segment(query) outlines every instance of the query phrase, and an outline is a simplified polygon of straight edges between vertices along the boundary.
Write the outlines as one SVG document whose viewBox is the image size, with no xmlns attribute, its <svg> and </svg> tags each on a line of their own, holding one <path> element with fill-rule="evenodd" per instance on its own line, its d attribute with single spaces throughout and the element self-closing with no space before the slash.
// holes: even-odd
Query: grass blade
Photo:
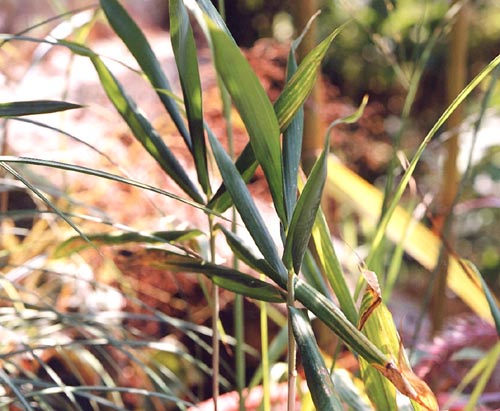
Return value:
<svg viewBox="0 0 500 411">
<path fill-rule="evenodd" d="M 132 131 L 135 136 L 149 153 L 158 163 L 165 172 L 194 200 L 200 203 L 204 202 L 203 198 L 175 156 L 165 144 L 157 132 L 139 110 L 134 102 L 125 92 L 120 84 L 99 57 L 95 55 L 90 57 L 93 64 L 99 76 L 102 85 L 108 97 Z"/>
<path fill-rule="evenodd" d="M 320 204 L 327 173 L 327 154 L 329 151 L 329 138 L 327 138 L 323 152 L 316 162 L 297 202 L 286 237 L 283 259 L 286 267 L 290 269 L 292 264 L 296 274 L 300 271 L 301 264 L 311 236 L 311 232 L 315 221 Z"/>
<path fill-rule="evenodd" d="M 271 103 L 257 77 L 246 59 L 230 37 L 209 20 L 208 25 L 212 42 L 216 69 L 230 94 L 248 132 L 253 151 L 258 162 L 262 167 L 272 195 L 274 206 L 280 219 L 283 223 L 287 222 L 284 204 L 282 164 L 279 136 L 280 132 L 278 122 Z"/>
<path fill-rule="evenodd" d="M 182 0 L 169 0 L 170 28 L 171 40 L 183 93 L 186 112 L 192 144 L 192 152 L 199 182 L 206 194 L 210 193 L 210 187 L 207 164 L 206 148 L 204 134 L 202 102 L 202 94 L 197 57 L 197 52 L 192 29 L 186 9 Z"/>
<path fill-rule="evenodd" d="M 135 264 L 139 262 L 142 264 L 155 268 L 183 272 L 200 273 L 208 277 L 216 284 L 231 291 L 244 295 L 248 297 L 263 301 L 280 303 L 285 301 L 285 297 L 281 291 L 272 285 L 236 270 L 215 264 L 213 264 L 191 256 L 174 253 L 163 249 L 145 249 L 131 253 L 130 257 Z"/>
<path fill-rule="evenodd" d="M 11 156 L 0 156 L 0 162 L 28 164 L 48 167 L 60 169 L 94 176 L 122 183 L 169 197 L 195 208 L 217 216 L 220 218 L 225 219 L 225 217 L 199 204 L 153 186 L 134 180 L 110 173 L 91 168 L 65 163 L 55 161 L 32 158 Z"/>
<path fill-rule="evenodd" d="M 20 101 L 5 103 L 0 103 L 0 118 L 5 117 L 24 116 L 28 115 L 52 113 L 80 108 L 83 106 L 63 101 L 43 100 L 34 100 L 32 101 Z"/>
<path fill-rule="evenodd" d="M 176 103 L 167 93 L 163 93 L 158 90 L 166 90 L 171 93 L 171 87 L 163 71 L 159 62 L 146 38 L 140 29 L 117 0 L 101 0 L 100 4 L 111 26 L 115 32 L 122 40 L 130 51 L 149 80 L 157 92 L 158 96 L 174 122 L 178 130 L 184 139 L 188 147 L 191 148 L 192 142 Z"/>
<path fill-rule="evenodd" d="M 302 363 L 313 402 L 317 410 L 326 411 L 341 411 L 344 409 L 334 388 L 332 380 L 316 341 L 311 325 L 304 312 L 292 307 L 288 307 L 292 325 L 293 331 L 302 360 Z"/>
<path fill-rule="evenodd" d="M 181 230 L 179 231 L 161 231 L 148 233 L 138 232 L 125 232 L 119 231 L 110 233 L 96 234 L 87 234 L 86 236 L 95 246 L 106 245 L 117 245 L 133 243 L 155 243 L 181 241 L 191 239 L 203 234 L 200 230 Z M 54 253 L 54 258 L 66 257 L 89 247 L 90 245 L 87 241 L 83 241 L 81 237 L 74 237 L 70 238 L 59 244 Z"/>
</svg>

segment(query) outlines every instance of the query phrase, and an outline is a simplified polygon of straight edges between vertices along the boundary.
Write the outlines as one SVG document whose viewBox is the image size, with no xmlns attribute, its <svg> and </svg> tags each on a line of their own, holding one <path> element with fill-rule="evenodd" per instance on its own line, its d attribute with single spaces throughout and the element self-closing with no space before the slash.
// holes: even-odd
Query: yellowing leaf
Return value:
<svg viewBox="0 0 500 411">
<path fill-rule="evenodd" d="M 378 222 L 382 203 L 383 194 L 375 187 L 347 168 L 332 156 L 329 160 L 327 181 L 324 192 L 338 201 L 351 207 L 368 221 L 374 225 Z M 403 241 L 405 251 L 428 270 L 433 270 L 437 264 L 441 243 L 440 239 L 425 226 L 412 218 L 403 208 L 397 207 L 388 225 L 386 234 L 389 239 L 397 244 Z M 448 286 L 458 296 L 475 312 L 481 317 L 492 323 L 493 321 L 488 303 L 479 281 L 466 273 L 455 256 L 450 256 L 448 267 Z"/>
</svg>

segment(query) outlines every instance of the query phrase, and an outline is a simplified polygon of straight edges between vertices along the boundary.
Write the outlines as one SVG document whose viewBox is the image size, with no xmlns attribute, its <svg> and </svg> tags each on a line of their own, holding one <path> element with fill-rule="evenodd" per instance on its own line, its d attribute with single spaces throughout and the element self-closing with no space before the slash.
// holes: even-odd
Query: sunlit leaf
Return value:
<svg viewBox="0 0 500 411">
<path fill-rule="evenodd" d="M 223 81 L 247 129 L 254 155 L 263 170 L 271 192 L 274 206 L 281 221 L 286 222 L 286 216 L 284 204 L 282 164 L 278 122 L 271 103 L 256 75 L 239 49 L 227 34 L 209 21 L 208 25 L 212 42 L 216 69 Z"/>
<path fill-rule="evenodd" d="M 300 109 L 308 96 L 316 80 L 319 68 L 324 57 L 334 38 L 345 28 L 345 24 L 335 30 L 317 46 L 306 55 L 300 64 L 296 72 L 288 82 L 274 105 L 275 112 L 279 122 L 279 126 L 282 131 L 286 129 L 299 109 Z"/>
<path fill-rule="evenodd" d="M 333 157 L 329 157 L 328 166 L 328 175 L 325 187 L 325 193 L 343 204 L 350 207 L 364 218 L 366 222 L 375 226 L 379 220 L 383 194 L 379 190 L 346 167 Z M 441 242 L 437 236 L 421 223 L 417 221 L 402 208 L 398 206 L 392 213 L 392 218 L 388 221 L 386 234 L 389 239 L 395 243 L 399 243 L 404 240 L 403 245 L 406 252 L 428 270 L 432 271 L 437 264 Z M 492 322 L 491 311 L 479 281 L 474 281 L 468 276 L 455 256 L 450 255 L 448 269 L 448 286 L 456 294 L 474 311 L 480 316 Z"/>
</svg>

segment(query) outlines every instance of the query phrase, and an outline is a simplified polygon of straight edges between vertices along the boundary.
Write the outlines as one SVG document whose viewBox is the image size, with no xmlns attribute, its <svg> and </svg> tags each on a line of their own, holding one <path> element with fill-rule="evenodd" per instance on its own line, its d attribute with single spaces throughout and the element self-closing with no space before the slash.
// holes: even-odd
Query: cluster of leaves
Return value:
<svg viewBox="0 0 500 411">
<path fill-rule="evenodd" d="M 363 109 L 332 124 L 325 139 L 325 146 L 306 180 L 299 171 L 303 129 L 302 107 L 316 79 L 318 69 L 331 43 L 343 27 L 333 31 L 297 65 L 294 54 L 300 38 L 291 47 L 284 90 L 273 106 L 213 5 L 206 0 L 194 1 L 169 0 L 171 38 L 183 96 L 181 105 L 174 96 L 169 83 L 146 37 L 117 0 L 101 0 L 100 5 L 111 27 L 129 49 L 175 125 L 191 157 L 198 179 L 194 181 L 100 56 L 83 44 L 66 40 L 38 39 L 25 36 L 3 36 L 5 40 L 24 40 L 64 47 L 90 60 L 109 99 L 137 139 L 161 168 L 180 188 L 188 199 L 124 177 L 99 170 L 54 161 L 2 156 L 0 165 L 23 183 L 80 235 L 60 244 L 54 257 L 66 257 L 89 246 L 137 243 L 177 245 L 187 237 L 197 237 L 199 230 L 104 234 L 85 233 L 39 189 L 14 168 L 16 164 L 45 166 L 82 173 L 131 185 L 170 197 L 205 212 L 209 220 L 220 219 L 207 236 L 223 235 L 234 255 L 262 276 L 257 278 L 202 257 L 182 247 L 142 248 L 141 260 L 153 267 L 165 270 L 203 274 L 219 286 L 249 298 L 275 303 L 286 303 L 290 320 L 290 351 L 294 340 L 300 352 L 308 386 L 315 408 L 323 410 L 341 410 L 344 402 L 355 408 L 368 406 L 357 399 L 339 395 L 311 328 L 310 317 L 314 315 L 335 333 L 361 360 L 361 375 L 366 393 L 375 409 L 398 409 L 397 390 L 409 399 L 414 409 L 437 410 L 437 402 L 430 388 L 412 372 L 390 313 L 384 305 L 376 274 L 364 269 L 361 281 L 367 284 L 359 310 L 335 251 L 320 204 L 329 171 L 335 166 L 329 156 L 329 132 L 337 123 L 357 121 Z M 225 150 L 219 139 L 204 122 L 202 93 L 195 41 L 187 7 L 203 30 L 211 48 L 214 65 L 224 92 L 228 93 L 247 130 L 249 141 L 235 162 Z M 40 404 L 51 408 L 50 395 L 65 393 L 68 408 L 86 408 L 78 399 L 83 398 L 95 407 L 110 406 L 124 388 L 113 385 L 97 387 L 95 382 L 80 378 L 80 388 L 62 380 L 37 352 L 41 346 L 35 341 L 20 351 L 30 353 L 56 384 L 49 387 L 41 384 L 28 395 L 31 376 L 11 377 L 23 367 L 13 363 L 14 354 L 11 350 L 1 356 L 9 365 L 0 375 L 12 396 L 6 401 L 33 410 L 32 398 Z M 424 139 L 390 200 L 372 241 L 368 264 L 381 252 L 381 243 L 393 217 L 398 211 L 398 203 L 426 146 L 451 113 L 500 62 L 498 56 L 473 81 L 442 116 Z M 246 185 L 259 165 L 262 169 L 270 191 L 281 234 L 282 243 L 276 244 Z M 169 374 L 165 364 L 147 364 L 135 357 L 133 361 L 152 382 L 146 403 L 152 408 L 158 399 L 174 400 L 180 408 L 186 407 L 164 381 Z M 8 103 L 0 106 L 0 115 L 7 118 L 79 108 L 68 102 L 37 101 Z M 60 326 L 75 319 L 72 315 L 63 316 L 51 307 L 17 306 L 24 301 L 8 280 L 11 305 L 7 313 L 48 313 L 36 327 Z M 93 328 L 84 335 L 87 346 L 111 345 L 114 349 L 134 344 L 120 327 L 110 330 L 94 319 Z M 231 206 L 235 207 L 258 252 L 225 227 L 223 214 Z M 497 304 L 491 297 L 488 305 L 481 287 L 475 279 L 481 276 L 460 264 L 455 260 L 455 283 L 466 279 L 485 302 L 486 311 Z M 164 352 L 175 351 L 169 344 L 146 342 L 144 346 Z M 189 326 L 155 313 L 160 319 L 193 334 Z M 209 172 L 209 155 L 214 157 L 222 182 Z M 102 351 L 97 355 L 91 355 L 90 363 L 101 362 L 108 356 Z M 106 382 L 117 377 L 111 373 L 101 375 L 100 380 Z M 132 360 L 134 354 L 126 349 L 120 351 Z M 96 396 L 95 391 L 110 392 L 108 397 Z M 62 341 L 53 343 L 65 353 Z M 295 308 L 296 301 L 306 309 Z M 113 406 L 124 408 L 123 401 Z M 205 371 L 207 366 L 194 362 Z"/>
</svg>

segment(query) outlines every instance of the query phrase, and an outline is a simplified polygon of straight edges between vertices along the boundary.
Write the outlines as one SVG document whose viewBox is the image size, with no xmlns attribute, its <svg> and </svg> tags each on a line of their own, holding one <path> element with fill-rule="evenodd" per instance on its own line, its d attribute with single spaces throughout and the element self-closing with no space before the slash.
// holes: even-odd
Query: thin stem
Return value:
<svg viewBox="0 0 500 411">
<path fill-rule="evenodd" d="M 287 411 L 294 411 L 295 407 L 295 399 L 296 397 L 295 390 L 297 374 L 296 369 L 296 342 L 293 333 L 293 329 L 291 321 L 291 317 L 289 314 L 288 319 L 288 396 Z M 288 289 L 287 304 L 289 307 L 293 307 L 295 299 L 294 291 L 295 281 L 295 273 L 291 269 L 288 274 L 288 278 L 287 291 Z"/>
<path fill-rule="evenodd" d="M 213 349 L 212 358 L 212 365 L 213 375 L 212 386 L 214 407 L 214 411 L 218 411 L 219 383 L 220 351 L 219 340 L 218 322 L 219 318 L 219 287 L 213 283 L 212 294 L 212 351 Z M 210 245 L 210 258 L 212 263 L 215 262 L 215 236 L 213 228 L 213 216 L 209 215 Z"/>
<path fill-rule="evenodd" d="M 261 338 L 262 369 L 262 374 L 263 394 L 262 405 L 263 411 L 271 411 L 270 386 L 270 368 L 268 346 L 269 348 L 268 325 L 267 303 L 262 301 L 259 303 L 260 307 L 260 316 Z M 265 275 L 262 274 L 260 279 L 265 280 Z"/>
</svg>

